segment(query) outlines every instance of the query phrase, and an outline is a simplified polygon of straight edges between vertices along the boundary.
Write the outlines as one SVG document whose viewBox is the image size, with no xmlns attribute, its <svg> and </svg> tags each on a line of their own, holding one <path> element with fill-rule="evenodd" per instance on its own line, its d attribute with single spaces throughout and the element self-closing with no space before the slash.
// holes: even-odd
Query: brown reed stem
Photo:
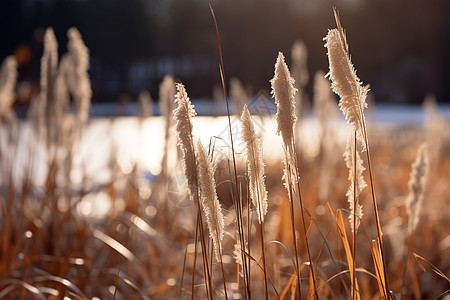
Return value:
<svg viewBox="0 0 450 300">
<path fill-rule="evenodd" d="M 369 149 L 365 127 L 365 123 L 363 127 L 364 131 L 364 135 L 366 138 L 366 154 L 368 162 L 368 168 L 370 180 L 371 190 L 373 202 L 375 217 L 376 218 L 377 230 L 378 238 L 380 243 L 380 247 L 381 255 L 383 263 L 383 269 L 385 280 L 385 285 L 386 295 L 387 299 L 390 299 L 390 293 L 387 274 L 385 257 L 383 244 L 381 227 L 379 217 L 377 206 L 377 204 L 374 187 L 372 171 L 371 166 L 371 162 L 370 158 Z"/>
<path fill-rule="evenodd" d="M 219 255 L 220 259 L 220 263 L 222 278 L 224 290 L 225 299 L 228 299 L 227 293 L 226 282 L 224 271 L 222 255 L 222 250 L 220 246 L 219 252 L 221 253 Z"/>
<path fill-rule="evenodd" d="M 247 234 L 248 250 L 249 258 L 251 255 L 251 220 L 250 199 L 250 194 L 249 190 L 250 186 L 251 185 L 247 184 L 247 229 Z M 248 288 L 251 289 L 251 266 L 250 261 L 249 259 L 248 266 Z"/>
<path fill-rule="evenodd" d="M 264 222 L 261 222 L 260 225 L 260 230 L 262 254 L 263 264 L 264 280 L 264 284 L 265 292 L 264 290 L 265 300 L 269 299 L 268 298 L 268 291 L 267 276 L 266 261 L 265 248 L 264 229 Z"/>
<path fill-rule="evenodd" d="M 232 130 L 230 113 L 228 99 L 228 95 L 225 82 L 225 75 L 221 45 L 219 32 L 217 22 L 214 11 L 211 4 L 209 4 L 211 12 L 214 22 L 215 26 L 219 52 L 220 62 L 219 66 L 221 78 L 222 86 L 224 93 L 227 111 L 228 122 L 229 126 L 230 138 L 232 153 L 233 165 L 235 181 L 235 205 L 236 215 L 238 226 L 238 233 L 240 237 L 241 247 L 245 252 L 245 244 L 243 230 L 241 202 L 239 197 L 238 180 L 234 147 Z M 247 291 L 246 298 L 250 299 L 251 295 L 250 290 L 248 284 L 248 276 L 247 263 L 246 258 L 243 252 L 241 251 L 244 273 L 244 285 Z"/>
<path fill-rule="evenodd" d="M 302 299 L 301 285 L 301 281 L 299 265 L 298 256 L 297 241 L 295 227 L 295 219 L 294 206 L 293 195 L 293 191 L 291 183 L 292 182 L 291 175 L 291 167 L 289 163 L 287 161 L 288 173 L 287 171 L 288 176 L 289 188 L 289 194 L 290 200 L 289 198 L 290 206 L 290 211 L 292 230 L 293 238 L 293 242 L 295 254 L 295 265 L 297 276 L 298 291 L 299 293 L 299 299 Z M 287 152 L 285 152 L 285 155 L 287 155 Z"/>
<path fill-rule="evenodd" d="M 210 299 L 214 299 L 212 291 L 212 285 L 211 274 L 209 268 L 209 262 L 205 243 L 205 239 L 202 219 L 201 212 L 200 202 L 198 201 L 197 200 L 198 212 L 198 218 L 199 222 L 198 226 L 200 230 L 200 237 L 202 249 L 203 258 L 204 262 L 207 276 L 207 282 L 206 286 L 207 294 L 209 293 Z"/>
<path fill-rule="evenodd" d="M 353 227 L 353 250 L 352 281 L 352 299 L 355 300 L 356 298 L 356 232 L 357 234 L 356 225 L 356 212 L 357 198 L 356 165 L 356 157 L 357 145 L 356 130 L 354 133 L 354 141 L 353 164 L 353 181 L 354 189 L 353 187 L 354 192 L 353 197 L 353 213 Z"/>
<path fill-rule="evenodd" d="M 308 257 L 310 262 L 310 266 L 312 275 L 314 290 L 314 299 L 318 299 L 317 293 L 316 280 L 315 276 L 314 265 L 310 251 L 309 242 L 308 240 L 306 227 L 304 217 L 304 213 L 303 202 L 302 202 L 300 186 L 299 182 L 297 181 L 299 197 L 299 200 L 302 218 L 302 222 L 303 228 L 305 235 L 305 240 Z"/>
<path fill-rule="evenodd" d="M 197 257 L 198 245 L 198 236 L 199 220 L 198 215 L 197 213 L 196 228 L 194 240 L 194 255 L 193 270 L 191 284 L 191 300 L 195 299 L 194 298 L 194 294 L 195 278 L 195 273 Z"/>
<path fill-rule="evenodd" d="M 406 288 L 405 283 L 406 285 L 406 274 L 408 266 L 408 263 L 412 252 L 414 241 L 414 235 L 412 232 L 408 238 L 408 246 L 407 253 L 405 259 L 405 263 L 402 269 L 402 275 L 401 294 L 401 298 L 403 299 L 405 295 Z"/>
<path fill-rule="evenodd" d="M 310 262 L 310 266 L 312 275 L 314 290 L 314 298 L 318 300 L 316 281 L 314 268 L 314 264 L 312 260 L 312 256 L 311 256 L 309 244 L 306 227 L 304 213 L 303 201 L 302 200 L 300 184 L 299 177 L 298 165 L 297 156 L 295 148 L 295 135 L 293 135 L 293 140 L 291 146 L 293 151 L 291 152 L 294 156 L 295 166 L 296 167 L 295 171 L 297 187 L 298 191 L 299 201 L 301 213 L 303 230 L 304 230 L 306 247 L 308 256 Z"/>
</svg>

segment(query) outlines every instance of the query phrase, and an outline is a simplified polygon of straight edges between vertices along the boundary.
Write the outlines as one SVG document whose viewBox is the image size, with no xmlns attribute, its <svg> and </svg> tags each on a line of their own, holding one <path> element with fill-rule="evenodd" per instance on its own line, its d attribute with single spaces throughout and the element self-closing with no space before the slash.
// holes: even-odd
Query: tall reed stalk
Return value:
<svg viewBox="0 0 450 300">
<path fill-rule="evenodd" d="M 368 137 L 363 109 L 367 106 L 366 100 L 369 87 L 363 85 L 357 75 L 350 58 L 347 41 L 336 10 L 334 10 L 334 14 L 337 26 L 337 29 L 329 30 L 327 36 L 324 38 L 326 47 L 328 51 L 329 67 L 330 71 L 327 75 L 331 78 L 333 91 L 340 96 L 339 106 L 345 117 L 348 123 L 352 125 L 356 133 L 358 139 L 361 143 L 362 149 L 366 152 L 372 197 L 380 251 L 381 252 L 382 272 L 385 279 L 385 284 L 384 288 L 386 297 L 390 299 L 390 294 L 387 277 L 386 259 L 385 258 L 380 221 L 375 193 L 372 171 L 369 149 Z"/>
<path fill-rule="evenodd" d="M 242 135 L 246 145 L 246 150 L 249 188 L 252 202 L 257 212 L 258 223 L 260 224 L 260 232 L 262 257 L 264 277 L 265 299 L 268 299 L 268 290 L 267 277 L 266 258 L 264 231 L 264 218 L 267 213 L 268 205 L 267 192 L 265 184 L 264 165 L 262 158 L 262 143 L 260 139 L 256 137 L 254 126 L 250 118 L 250 114 L 246 104 L 244 106 L 241 117 L 242 127 Z"/>
<path fill-rule="evenodd" d="M 314 297 L 317 298 L 317 291 L 314 267 L 310 250 L 306 227 L 303 204 L 299 180 L 299 175 L 295 139 L 295 133 L 294 129 L 297 118 L 295 111 L 295 94 L 297 90 L 294 86 L 294 80 L 291 76 L 283 55 L 280 51 L 275 65 L 274 77 L 271 81 L 272 91 L 277 107 L 276 119 L 277 121 L 277 133 L 281 135 L 283 141 L 284 153 L 284 179 L 290 202 L 292 230 L 295 255 L 298 288 L 301 299 L 301 284 L 295 228 L 294 207 L 294 192 L 297 196 L 299 201 L 302 223 L 302 227 L 305 237 L 305 242 L 309 260 L 314 292 Z"/>
<path fill-rule="evenodd" d="M 220 75 L 226 104 L 228 124 L 230 136 L 234 180 L 234 187 L 232 195 L 233 202 L 236 214 L 237 228 L 241 248 L 241 252 L 243 267 L 243 271 L 244 287 L 246 291 L 245 298 L 250 300 L 251 296 L 251 291 L 249 287 L 249 274 L 248 267 L 249 261 L 247 260 L 244 252 L 246 248 L 245 245 L 244 226 L 243 219 L 242 202 L 240 191 L 238 184 L 238 180 L 234 144 L 233 137 L 229 104 L 228 98 L 228 94 L 226 86 L 226 80 L 223 59 L 220 37 L 216 17 L 213 9 L 210 3 L 210 8 L 214 23 L 215 26 L 220 60 L 219 67 Z"/>
<path fill-rule="evenodd" d="M 224 234 L 224 219 L 220 203 L 217 196 L 213 168 L 205 149 L 198 139 L 196 143 L 197 167 L 200 196 L 200 204 L 205 215 L 210 236 L 213 243 L 214 254 L 216 261 L 220 263 L 223 285 L 226 300 L 228 298 L 222 256 L 222 242 Z"/>
<path fill-rule="evenodd" d="M 407 229 L 408 233 L 408 244 L 406 257 L 402 275 L 402 288 L 405 288 L 405 279 L 407 266 L 414 246 L 415 232 L 417 227 L 422 209 L 422 204 L 423 202 L 425 189 L 428 177 L 429 167 L 428 145 L 424 142 L 418 149 L 416 160 L 412 163 L 409 182 L 408 181 L 409 194 L 406 199 L 406 209 L 408 216 L 408 225 Z"/>
<path fill-rule="evenodd" d="M 348 179 L 351 183 L 346 195 L 348 199 L 350 211 L 349 222 L 351 228 L 353 240 L 353 249 L 352 258 L 353 262 L 352 265 L 353 269 L 351 273 L 352 275 L 352 299 L 358 299 L 360 298 L 357 288 L 356 273 L 356 249 L 357 245 L 356 240 L 357 233 L 363 213 L 362 210 L 362 206 L 359 202 L 359 196 L 362 190 L 367 186 L 362 175 L 364 170 L 363 163 L 357 150 L 357 144 L 356 133 L 354 134 L 353 143 L 350 138 L 347 144 L 347 148 L 344 154 L 346 165 L 349 170 L 349 175 Z"/>
<path fill-rule="evenodd" d="M 209 262 L 206 247 L 206 242 L 203 227 L 202 210 L 199 195 L 199 186 L 196 154 L 194 142 L 192 119 L 196 114 L 194 108 L 189 99 L 183 84 L 176 84 L 177 92 L 175 96 L 175 101 L 178 105 L 173 112 L 173 117 L 176 122 L 175 127 L 175 131 L 178 137 L 178 141 L 177 143 L 181 150 L 183 158 L 182 160 L 183 168 L 188 184 L 188 191 L 192 200 L 197 207 L 197 220 L 196 225 L 199 230 L 202 249 L 203 261 L 205 266 L 204 268 L 207 280 L 206 289 L 207 294 L 210 299 L 213 299 L 211 275 L 209 269 Z M 195 261 L 194 266 L 193 276 L 195 276 Z M 195 243 L 197 243 L 197 239 L 195 239 Z M 192 293 L 192 297 L 194 297 L 194 293 Z M 169 124 L 171 122 L 165 121 Z"/>
</svg>

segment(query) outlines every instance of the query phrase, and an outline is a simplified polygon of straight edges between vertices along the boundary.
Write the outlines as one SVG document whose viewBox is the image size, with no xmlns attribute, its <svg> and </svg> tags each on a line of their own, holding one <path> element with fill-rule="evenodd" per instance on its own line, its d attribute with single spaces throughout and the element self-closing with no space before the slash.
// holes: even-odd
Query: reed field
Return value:
<svg viewBox="0 0 450 300">
<path fill-rule="evenodd" d="M 301 42 L 293 44 L 292 53 L 273 53 L 273 60 L 260 63 L 274 65 L 273 78 L 267 78 L 267 95 L 254 102 L 237 78 L 228 78 L 221 52 L 220 24 L 216 24 L 220 60 L 218 73 L 222 80 L 222 87 L 215 91 L 217 107 L 226 108 L 226 116 L 198 116 L 189 98 L 189 87 L 168 74 L 161 83 L 158 98 L 160 116 L 153 116 L 151 96 L 146 92 L 139 96 L 141 116 L 132 118 L 88 118 L 92 93 L 89 75 L 89 51 L 77 29 L 68 29 L 68 53 L 58 58 L 58 43 L 51 28 L 46 29 L 41 67 L 40 94 L 34 99 L 26 119 L 17 118 L 12 107 L 16 86 L 17 69 L 13 56 L 4 59 L 0 76 L 0 299 L 450 299 L 450 126 L 431 95 L 423 105 L 424 123 L 410 126 L 382 126 L 370 119 L 374 109 L 368 87 L 358 78 L 346 38 L 353 31 L 335 13 L 336 27 L 321 35 L 330 69 L 313 75 L 312 117 L 306 118 L 304 46 Z M 262 101 L 274 109 L 261 110 Z"/>
</svg>

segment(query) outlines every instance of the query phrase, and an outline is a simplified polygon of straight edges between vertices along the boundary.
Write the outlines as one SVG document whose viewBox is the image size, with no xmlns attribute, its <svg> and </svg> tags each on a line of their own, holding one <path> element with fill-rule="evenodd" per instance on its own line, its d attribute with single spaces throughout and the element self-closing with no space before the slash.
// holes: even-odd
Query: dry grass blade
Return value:
<svg viewBox="0 0 450 300">
<path fill-rule="evenodd" d="M 372 251 L 373 259 L 375 266 L 375 268 L 380 295 L 381 295 L 383 299 L 388 299 L 388 295 L 386 295 L 386 287 L 385 289 L 386 284 L 386 280 L 384 276 L 384 273 L 383 268 L 384 268 L 382 260 L 381 251 L 378 241 L 373 240 L 372 243 Z"/>
<path fill-rule="evenodd" d="M 426 259 L 419 255 L 415 253 L 413 253 L 413 255 L 422 271 L 426 272 L 426 270 L 424 266 L 420 263 L 419 259 L 424 261 L 430 265 L 433 272 L 435 273 L 446 280 L 450 283 L 450 279 L 440 270 L 434 265 Z"/>
<path fill-rule="evenodd" d="M 292 286 L 296 284 L 297 275 L 295 274 L 293 274 L 290 278 L 287 284 L 282 292 L 280 296 L 280 300 L 284 300 L 284 298 L 287 294 L 289 290 L 291 287 Z"/>
<path fill-rule="evenodd" d="M 120 271 L 122 263 L 122 258 L 119 262 L 118 268 L 117 269 L 116 280 L 114 285 L 114 289 L 113 300 L 117 299 L 116 298 L 116 296 L 118 289 L 119 279 L 120 275 Z"/>
<path fill-rule="evenodd" d="M 98 230 L 94 230 L 93 235 L 96 238 L 100 240 L 109 246 L 124 257 L 130 262 L 137 268 L 137 271 L 142 278 L 146 280 L 150 280 L 147 274 L 137 258 L 130 250 L 116 240 L 102 232 Z"/>
<path fill-rule="evenodd" d="M 115 269 L 110 269 L 109 268 L 108 273 L 114 276 L 117 276 L 117 279 L 119 279 L 124 283 L 133 289 L 137 291 L 142 298 L 143 299 L 148 300 L 149 298 L 145 292 L 138 287 L 136 283 L 133 282 L 131 278 L 121 271 L 120 270 L 118 271 Z M 117 284 L 116 286 L 115 293 L 117 292 Z"/>
<path fill-rule="evenodd" d="M 156 238 L 158 234 L 158 232 L 140 217 L 130 212 L 125 211 L 122 214 L 130 223 L 137 227 L 149 237 Z"/>
<path fill-rule="evenodd" d="M 309 271 L 310 269 L 309 276 L 309 283 L 310 287 L 309 292 L 309 298 L 307 299 L 314 299 L 316 295 L 317 291 L 315 289 L 314 279 L 314 275 L 312 271 L 312 269 L 310 266 Z"/>
<path fill-rule="evenodd" d="M 342 275 L 349 273 L 350 273 L 350 270 L 344 270 L 334 275 L 329 278 L 318 287 L 318 291 L 322 289 L 325 285 L 330 283 L 332 281 L 338 277 L 342 277 Z M 362 268 L 357 268 L 356 271 L 357 272 L 361 273 L 366 274 L 376 279 L 376 275 Z"/>
<path fill-rule="evenodd" d="M 252 256 L 246 252 L 245 251 L 241 251 L 244 256 L 250 260 L 256 263 L 256 264 L 262 272 L 263 270 L 264 272 L 263 268 L 257 259 L 256 259 Z M 277 289 L 276 289 L 275 285 L 270 276 L 268 276 L 268 280 L 270 281 L 271 285 L 274 290 L 275 294 L 276 294 L 277 298 L 280 298 L 280 296 Z"/>
<path fill-rule="evenodd" d="M 133 262 L 137 261 L 137 259 L 133 253 L 128 249 L 120 243 L 111 237 L 98 230 L 93 231 L 93 236 L 102 241 L 116 251 L 123 256 L 128 260 L 131 262 Z"/>
<path fill-rule="evenodd" d="M 294 273 L 290 278 L 282 293 L 279 298 L 281 300 L 285 299 L 284 298 L 287 294 L 289 290 L 290 288 L 294 297 L 297 289 L 297 282 L 295 282 L 297 278 L 297 273 Z M 305 263 L 299 267 L 299 273 L 309 264 Z M 275 241 L 271 243 L 275 243 L 281 245 L 287 251 L 289 250 L 282 244 L 279 242 Z M 295 285 L 295 287 L 293 290 L 292 286 Z M 293 261 L 292 262 L 295 266 L 295 262 Z"/>
<path fill-rule="evenodd" d="M 36 283 L 38 282 L 47 281 L 51 281 L 59 283 L 63 285 L 76 294 L 78 299 L 89 299 L 74 283 L 66 279 L 53 275 L 42 275 L 44 276 L 39 276 L 31 278 L 32 281 Z"/>
<path fill-rule="evenodd" d="M 297 281 L 293 281 L 292 285 L 291 286 L 291 300 L 295 300 L 296 287 Z"/>
<path fill-rule="evenodd" d="M 352 286 L 354 286 L 356 291 L 355 298 L 360 299 L 360 295 L 358 283 L 356 278 L 356 274 L 354 274 L 355 270 L 353 257 L 348 239 L 342 215 L 341 210 L 338 210 L 337 214 L 335 215 L 332 210 L 330 205 L 327 202 L 327 206 L 333 219 L 337 226 L 339 230 L 340 235 L 344 248 L 348 264 L 350 275 Z"/>
<path fill-rule="evenodd" d="M 46 298 L 39 289 L 39 288 L 28 283 L 24 281 L 16 279 L 8 279 L 1 282 L 0 281 L 0 286 L 2 285 L 6 285 L 7 287 L 1 292 L 0 293 L 0 299 L 4 298 L 6 296 L 14 290 L 15 288 L 20 287 L 24 288 L 26 290 L 30 293 L 36 298 L 40 299 L 45 300 Z"/>
<path fill-rule="evenodd" d="M 347 42 L 346 38 L 345 33 L 341 25 L 338 11 L 335 6 L 334 8 L 333 6 L 333 11 L 336 24 L 340 34 L 344 48 L 347 54 L 349 55 L 349 51 Z"/>
</svg>

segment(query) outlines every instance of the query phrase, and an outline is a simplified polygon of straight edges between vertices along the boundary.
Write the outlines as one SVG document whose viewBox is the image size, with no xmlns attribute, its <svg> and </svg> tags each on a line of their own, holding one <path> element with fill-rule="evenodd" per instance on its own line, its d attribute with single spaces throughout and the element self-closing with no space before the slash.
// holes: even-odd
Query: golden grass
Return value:
<svg viewBox="0 0 450 300">
<path fill-rule="evenodd" d="M 44 187 L 35 184 L 31 160 L 19 185 L 13 181 L 16 139 L 5 137 L 9 144 L 3 148 L 0 158 L 1 177 L 0 212 L 0 299 L 34 298 L 43 299 L 192 299 L 339 299 L 343 298 L 364 299 L 390 298 L 389 292 L 405 299 L 437 298 L 449 292 L 450 257 L 450 221 L 449 215 L 450 141 L 442 139 L 437 158 L 430 163 L 429 177 L 419 222 L 412 238 L 408 238 L 408 214 L 405 207 L 410 170 L 419 144 L 424 138 L 424 130 L 394 129 L 381 132 L 363 125 L 365 140 L 371 137 L 370 155 L 363 156 L 364 164 L 369 166 L 371 190 L 363 190 L 359 200 L 366 207 L 373 202 L 375 214 L 366 213 L 357 232 L 349 236 L 351 225 L 346 221 L 353 212 L 347 209 L 348 170 L 343 158 L 344 147 L 338 140 L 330 153 L 322 146 L 317 156 L 311 158 L 293 141 L 289 145 L 288 170 L 288 194 L 283 185 L 282 159 L 265 162 L 265 180 L 268 192 L 268 211 L 259 225 L 257 210 L 251 205 L 246 161 L 239 158 L 231 141 L 230 157 L 219 160 L 214 179 L 210 178 L 223 210 L 224 236 L 218 251 L 214 253 L 213 241 L 208 236 L 204 213 L 199 198 L 200 188 L 192 192 L 192 205 L 182 206 L 171 197 L 180 198 L 184 195 L 169 195 L 168 188 L 176 182 L 167 167 L 152 185 L 150 198 L 139 194 L 139 178 L 136 171 L 126 175 L 119 172 L 114 163 L 109 168 L 113 175 L 109 183 L 101 187 L 113 207 L 103 219 L 90 219 L 77 209 L 78 205 L 95 191 L 89 190 L 87 178 L 80 189 L 66 190 L 71 181 L 61 182 L 60 173 L 70 174 L 70 170 L 62 170 L 53 149 L 49 157 Z M 330 176 L 327 197 L 320 200 L 321 177 Z M 225 73 L 221 54 L 220 72 L 228 108 Z M 68 154 L 79 150 L 76 146 L 61 146 Z M 235 243 L 238 247 L 238 265 L 232 257 Z M 209 160 L 215 152 L 213 141 L 207 151 Z M 28 145 L 30 156 L 33 156 L 33 145 Z M 329 157 L 339 163 L 327 164 Z M 228 111 L 230 133 L 232 137 L 230 115 Z M 334 127 L 329 136 L 337 136 Z M 220 49 L 219 31 L 216 23 L 217 35 Z M 126 183 L 121 186 L 117 183 L 122 179 Z M 189 168 L 199 168 L 195 162 Z"/>
</svg>

